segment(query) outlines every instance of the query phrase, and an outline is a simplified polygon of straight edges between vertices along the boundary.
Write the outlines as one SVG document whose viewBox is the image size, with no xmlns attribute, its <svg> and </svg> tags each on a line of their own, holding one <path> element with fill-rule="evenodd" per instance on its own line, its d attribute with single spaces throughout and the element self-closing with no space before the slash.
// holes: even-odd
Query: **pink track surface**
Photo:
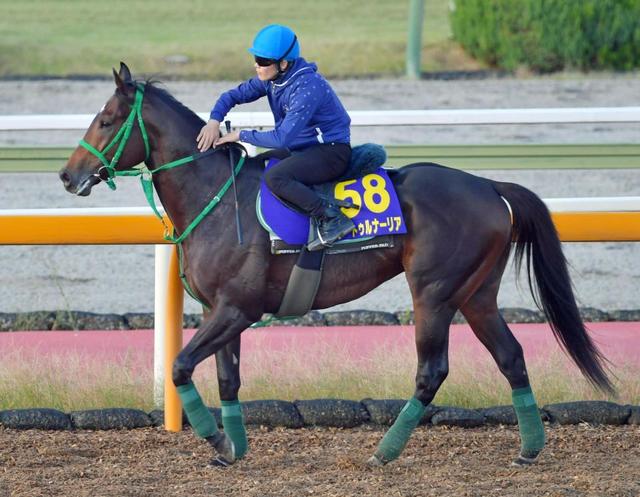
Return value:
<svg viewBox="0 0 640 497">
<path fill-rule="evenodd" d="M 252 352 L 279 352 L 294 351 L 302 357 L 312 357 L 319 350 L 341 350 L 354 360 L 365 360 L 386 347 L 412 347 L 414 331 L 412 326 L 356 326 L 350 327 L 314 327 L 310 328 L 278 327 L 256 329 L 244 332 L 242 342 L 242 356 L 250 362 Z M 153 356 L 153 330 L 137 330 L 133 331 L 78 331 L 14 332 L 0 333 L 0 360 L 10 358 L 14 353 L 21 357 L 34 355 L 43 360 L 48 355 L 56 356 L 68 354 L 74 354 L 97 360 L 119 362 L 132 355 L 151 361 Z M 607 322 L 587 324 L 592 337 L 604 354 L 614 362 L 622 361 L 632 364 L 640 364 L 640 322 Z M 510 327 L 523 348 L 527 360 L 543 357 L 559 349 L 548 324 L 512 324 Z M 465 358 L 475 360 L 490 360 L 490 356 L 466 325 L 452 325 L 450 337 L 450 354 L 455 355 L 457 351 L 464 351 Z M 195 330 L 186 330 L 184 334 L 185 344 L 193 335 Z"/>
</svg>

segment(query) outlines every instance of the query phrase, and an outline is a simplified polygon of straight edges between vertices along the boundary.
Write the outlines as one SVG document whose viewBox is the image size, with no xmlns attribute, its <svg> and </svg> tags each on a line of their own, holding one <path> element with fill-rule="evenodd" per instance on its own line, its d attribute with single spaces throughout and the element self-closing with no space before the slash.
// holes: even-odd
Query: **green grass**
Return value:
<svg viewBox="0 0 640 497">
<path fill-rule="evenodd" d="M 246 0 L 239 4 L 207 0 L 190 0 L 179 2 L 164 0 L 112 0 L 107 2 L 99 0 L 0 0 L 0 76 L 33 75 L 67 76 L 76 74 L 108 76 L 111 68 L 123 59 L 136 74 L 170 75 L 195 79 L 243 79 L 253 74 L 251 60 L 246 51 L 259 27 L 275 22 L 290 25 L 299 35 L 303 56 L 318 63 L 323 73 L 332 77 L 372 75 L 403 75 L 404 71 L 409 1 L 369 0 Z M 478 66 L 452 42 L 448 14 L 449 0 L 426 0 L 423 30 L 423 70 L 473 69 Z M 165 58 L 172 55 L 185 55 L 189 62 L 180 64 L 166 62 Z"/>
<path fill-rule="evenodd" d="M 640 168 L 640 146 L 631 144 L 599 145 L 507 145 L 485 146 L 386 146 L 388 156 L 387 165 L 395 167 L 415 162 L 430 161 L 457 168 L 468 170 L 529 169 L 623 169 Z M 74 149 L 66 147 L 0 147 L 0 172 L 57 172 L 66 162 Z"/>
</svg>

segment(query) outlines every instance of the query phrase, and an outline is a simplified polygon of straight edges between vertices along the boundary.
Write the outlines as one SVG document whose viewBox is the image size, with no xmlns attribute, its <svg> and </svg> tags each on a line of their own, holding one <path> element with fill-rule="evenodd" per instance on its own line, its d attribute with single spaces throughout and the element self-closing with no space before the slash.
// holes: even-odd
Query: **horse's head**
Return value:
<svg viewBox="0 0 640 497">
<path fill-rule="evenodd" d="M 68 192 L 84 196 L 90 195 L 92 186 L 102 181 L 107 181 L 110 185 L 116 169 L 121 170 L 130 169 L 148 158 L 149 148 L 142 118 L 142 100 L 144 85 L 134 82 L 127 66 L 121 62 L 119 73 L 113 70 L 116 87 L 115 93 L 105 104 L 93 120 L 76 150 L 71 155 L 65 167 L 58 174 Z"/>
</svg>

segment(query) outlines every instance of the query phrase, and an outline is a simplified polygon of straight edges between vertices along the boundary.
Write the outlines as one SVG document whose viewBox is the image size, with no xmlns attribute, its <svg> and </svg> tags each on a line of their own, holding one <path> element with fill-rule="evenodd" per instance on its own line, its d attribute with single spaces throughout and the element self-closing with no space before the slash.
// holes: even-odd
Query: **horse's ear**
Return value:
<svg viewBox="0 0 640 497">
<path fill-rule="evenodd" d="M 131 74 L 127 66 L 121 61 L 120 71 L 117 73 L 114 67 L 113 72 L 115 82 L 117 89 L 121 94 L 125 96 L 132 97 L 135 89 L 135 86 L 132 79 Z"/>
<path fill-rule="evenodd" d="M 117 73 L 114 67 L 113 70 L 114 80 L 117 88 L 121 93 L 126 95 L 127 90 L 125 81 L 123 81 L 123 80 L 118 72 Z"/>
<path fill-rule="evenodd" d="M 125 63 L 121 61 L 120 64 L 119 76 L 121 77 L 124 82 L 130 82 L 132 79 L 131 73 L 129 69 Z"/>
</svg>

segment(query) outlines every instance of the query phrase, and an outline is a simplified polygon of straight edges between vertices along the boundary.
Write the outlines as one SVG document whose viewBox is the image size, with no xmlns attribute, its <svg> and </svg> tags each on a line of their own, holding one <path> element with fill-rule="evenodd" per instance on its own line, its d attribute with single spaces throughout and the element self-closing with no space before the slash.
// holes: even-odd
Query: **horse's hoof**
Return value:
<svg viewBox="0 0 640 497">
<path fill-rule="evenodd" d="M 369 458 L 367 462 L 367 465 L 371 467 L 381 467 L 385 465 L 385 462 L 379 458 L 374 454 L 374 455 Z"/>
<path fill-rule="evenodd" d="M 210 467 L 228 467 L 232 465 L 233 464 L 219 456 L 217 456 L 210 461 L 208 465 Z"/>
<path fill-rule="evenodd" d="M 531 457 L 526 457 L 521 454 L 518 458 L 513 461 L 512 460 L 511 466 L 518 467 L 527 467 L 532 465 L 536 463 L 538 458 L 537 453 L 535 456 Z"/>
<path fill-rule="evenodd" d="M 236 459 L 235 452 L 235 446 L 232 440 L 223 432 L 219 432 L 214 435 L 206 438 L 207 440 L 217 452 L 217 456 L 212 460 L 210 464 L 216 466 L 228 466 L 234 463 Z"/>
</svg>

